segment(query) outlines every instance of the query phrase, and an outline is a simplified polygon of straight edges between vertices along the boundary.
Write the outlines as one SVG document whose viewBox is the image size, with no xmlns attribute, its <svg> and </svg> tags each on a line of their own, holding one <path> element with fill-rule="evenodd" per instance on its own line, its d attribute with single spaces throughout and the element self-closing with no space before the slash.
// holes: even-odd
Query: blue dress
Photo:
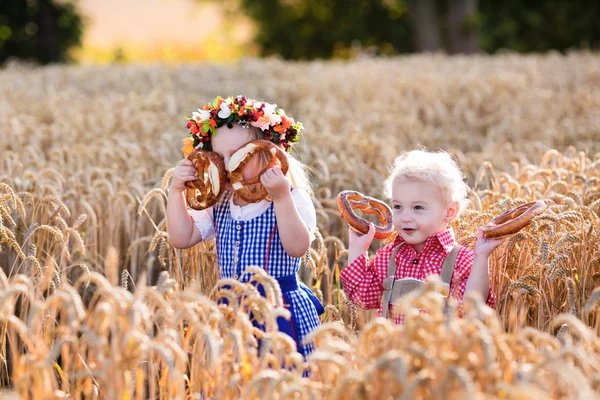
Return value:
<svg viewBox="0 0 600 400">
<path fill-rule="evenodd" d="M 273 202 L 269 205 L 268 209 L 260 215 L 247 221 L 236 220 L 231 216 L 229 199 L 225 199 L 213 207 L 213 219 L 216 234 L 218 259 L 222 278 L 230 278 L 245 281 L 250 279 L 249 274 L 243 275 L 247 266 L 263 266 L 269 275 L 277 280 L 281 288 L 284 304 L 291 314 L 291 321 L 283 318 L 278 319 L 279 330 L 286 333 L 292 337 L 296 343 L 298 351 L 305 357 L 312 351 L 312 345 L 302 345 L 302 339 L 320 325 L 319 315 L 324 312 L 323 306 L 309 288 L 297 279 L 297 274 L 301 262 L 300 258 L 292 257 L 286 253 L 280 239 Z"/>
</svg>

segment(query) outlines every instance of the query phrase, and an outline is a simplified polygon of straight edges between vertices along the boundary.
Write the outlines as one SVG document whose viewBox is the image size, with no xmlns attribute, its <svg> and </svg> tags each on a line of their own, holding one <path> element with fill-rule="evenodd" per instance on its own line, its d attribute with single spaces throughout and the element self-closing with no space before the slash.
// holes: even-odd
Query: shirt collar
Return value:
<svg viewBox="0 0 600 400">
<path fill-rule="evenodd" d="M 433 246 L 434 247 L 441 246 L 444 254 L 447 255 L 451 252 L 455 244 L 455 237 L 453 229 L 449 227 L 445 230 L 437 233 L 431 236 L 426 240 L 425 245 L 422 251 Z M 395 239 L 393 243 L 393 248 L 400 244 L 404 244 L 405 240 L 398 234 Z M 410 246 L 405 246 L 412 248 Z"/>
</svg>

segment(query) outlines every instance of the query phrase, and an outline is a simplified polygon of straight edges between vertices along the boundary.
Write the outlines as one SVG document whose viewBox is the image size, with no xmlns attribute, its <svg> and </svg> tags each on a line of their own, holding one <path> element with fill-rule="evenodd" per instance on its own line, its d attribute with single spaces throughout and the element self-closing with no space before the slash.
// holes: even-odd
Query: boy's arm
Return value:
<svg viewBox="0 0 600 400">
<path fill-rule="evenodd" d="M 464 293 L 477 293 L 481 298 L 486 300 L 487 305 L 493 308 L 495 304 L 495 295 L 490 286 L 488 257 L 479 255 L 475 255 L 471 272 L 468 277 L 464 282 Z"/>
<path fill-rule="evenodd" d="M 374 259 L 369 262 L 366 254 L 375 234 L 375 229 L 373 224 L 371 223 L 367 234 L 361 234 L 349 227 L 348 265 L 340 272 L 340 280 L 349 298 L 360 307 L 366 309 L 373 309 L 381 307 L 381 299 L 383 291 L 383 277 L 379 276 L 378 271 L 381 267 L 382 261 L 386 266 L 389 259 L 389 252 L 386 247 L 379 250 Z"/>
<path fill-rule="evenodd" d="M 486 302 L 492 308 L 495 302 L 495 296 L 490 287 L 489 270 L 489 258 L 492 252 L 507 239 L 484 239 L 482 227 L 478 227 L 477 241 L 475 245 L 473 263 L 471 271 L 465 283 L 465 292 L 476 293 L 480 295 L 482 299 L 487 299 Z"/>
<path fill-rule="evenodd" d="M 385 263 L 384 256 L 382 255 L 383 251 L 380 251 L 373 260 L 369 261 L 366 254 L 363 254 L 347 265 L 341 272 L 339 278 L 342 285 L 346 293 L 351 300 L 361 308 L 366 309 L 376 309 L 380 307 L 383 290 L 382 279 L 377 273 L 378 266 L 382 261 Z"/>
<path fill-rule="evenodd" d="M 489 284 L 489 275 L 487 267 L 487 263 L 484 259 L 485 264 L 482 269 L 481 260 L 479 256 L 479 261 L 475 260 L 475 255 L 473 251 L 465 248 L 460 251 L 457 260 L 453 281 L 452 296 L 458 300 L 462 301 L 467 291 L 470 293 L 477 293 L 481 298 L 485 300 L 487 305 L 493 308 L 495 304 L 495 294 Z M 476 261 L 479 265 L 475 265 Z"/>
</svg>

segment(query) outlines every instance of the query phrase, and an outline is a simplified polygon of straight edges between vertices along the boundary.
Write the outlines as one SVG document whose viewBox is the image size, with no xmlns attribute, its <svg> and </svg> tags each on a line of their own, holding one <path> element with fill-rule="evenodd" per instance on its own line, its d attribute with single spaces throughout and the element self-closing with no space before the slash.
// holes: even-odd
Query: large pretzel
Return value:
<svg viewBox="0 0 600 400">
<path fill-rule="evenodd" d="M 507 211 L 494 219 L 483 230 L 484 237 L 488 239 L 498 239 L 506 237 L 516 233 L 526 226 L 530 224 L 534 217 L 541 214 L 546 208 L 546 203 L 540 200 L 521 205 L 517 207 Z"/>
<path fill-rule="evenodd" d="M 254 140 L 246 144 L 237 150 L 230 158 L 227 168 L 229 179 L 233 188 L 240 198 L 249 203 L 255 203 L 267 198 L 267 192 L 260 182 L 260 176 L 269 169 L 273 167 L 278 163 L 284 175 L 287 173 L 289 166 L 287 157 L 284 151 L 268 140 Z M 259 173 L 254 177 L 244 181 L 242 172 L 246 164 L 256 155 L 261 152 L 269 153 L 270 157 L 268 165 Z"/>
<path fill-rule="evenodd" d="M 188 155 L 187 159 L 191 160 L 197 171 L 196 175 L 198 179 L 186 182 L 186 200 L 189 206 L 196 210 L 200 210 L 205 209 L 217 203 L 225 188 L 226 182 L 226 172 L 223 160 L 214 152 L 202 150 L 194 150 Z M 201 193 L 196 194 L 197 191 Z"/>
<path fill-rule="evenodd" d="M 380 222 L 380 226 L 375 226 L 376 231 L 375 236 L 376 239 L 384 239 L 390 235 L 393 231 L 393 224 L 392 211 L 388 205 L 376 199 L 364 195 L 356 191 L 347 190 L 339 193 L 337 197 L 338 207 L 342 216 L 348 223 L 351 227 L 364 234 L 368 233 L 369 229 L 369 221 L 356 215 L 352 209 L 358 209 L 367 214 L 375 214 L 378 218 Z"/>
</svg>

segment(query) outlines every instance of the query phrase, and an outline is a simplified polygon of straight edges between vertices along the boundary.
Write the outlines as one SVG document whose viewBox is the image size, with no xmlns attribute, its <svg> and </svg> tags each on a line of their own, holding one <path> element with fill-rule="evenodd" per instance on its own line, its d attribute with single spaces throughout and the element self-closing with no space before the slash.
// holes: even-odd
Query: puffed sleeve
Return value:
<svg viewBox="0 0 600 400">
<path fill-rule="evenodd" d="M 214 238 L 215 234 L 213 220 L 213 211 L 212 206 L 208 208 L 203 210 L 188 210 L 189 215 L 191 216 L 197 228 L 202 236 L 202 240 L 208 240 Z"/>
</svg>

